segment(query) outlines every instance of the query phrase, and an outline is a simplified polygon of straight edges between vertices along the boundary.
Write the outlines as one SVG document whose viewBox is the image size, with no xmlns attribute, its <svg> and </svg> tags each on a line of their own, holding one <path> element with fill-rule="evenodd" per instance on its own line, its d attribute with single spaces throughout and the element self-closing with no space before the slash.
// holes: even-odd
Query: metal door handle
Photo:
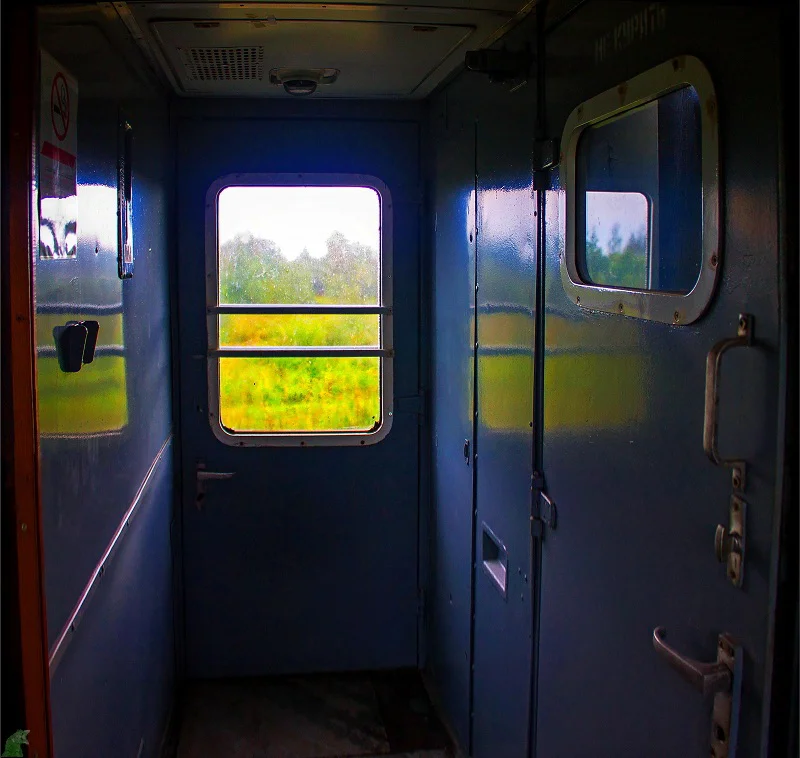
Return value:
<svg viewBox="0 0 800 758">
<path fill-rule="evenodd" d="M 702 663 L 686 657 L 682 655 L 665 642 L 665 630 L 662 626 L 653 631 L 653 645 L 655 649 L 681 676 L 698 690 L 705 695 L 713 693 L 729 691 L 732 686 L 733 672 L 725 662 L 719 660 L 713 663 Z"/>
<path fill-rule="evenodd" d="M 751 346 L 753 341 L 753 317 L 749 314 L 740 314 L 736 337 L 723 339 L 713 346 L 707 355 L 705 385 L 705 402 L 703 440 L 703 448 L 709 459 L 717 465 L 731 468 L 734 490 L 745 490 L 745 462 L 741 460 L 722 458 L 719 453 L 717 436 L 718 428 L 718 405 L 719 401 L 718 388 L 722 359 L 725 352 L 733 348 Z"/>
<path fill-rule="evenodd" d="M 196 499 L 195 503 L 198 510 L 201 509 L 202 503 L 206 495 L 206 482 L 210 480 L 225 480 L 230 479 L 236 474 L 233 472 L 223 472 L 207 471 L 205 463 L 198 462 L 196 468 Z"/>
<path fill-rule="evenodd" d="M 684 678 L 705 695 L 714 693 L 711 723 L 710 746 L 710 758 L 727 758 L 736 754 L 742 678 L 743 658 L 741 648 L 735 640 L 727 634 L 720 634 L 718 639 L 716 663 L 701 663 L 682 656 L 665 642 L 665 631 L 663 627 L 657 627 L 653 633 L 653 644 L 655 649 Z"/>
<path fill-rule="evenodd" d="M 197 477 L 198 481 L 219 480 L 231 479 L 235 475 L 234 472 L 212 472 L 201 470 L 197 470 Z"/>
</svg>

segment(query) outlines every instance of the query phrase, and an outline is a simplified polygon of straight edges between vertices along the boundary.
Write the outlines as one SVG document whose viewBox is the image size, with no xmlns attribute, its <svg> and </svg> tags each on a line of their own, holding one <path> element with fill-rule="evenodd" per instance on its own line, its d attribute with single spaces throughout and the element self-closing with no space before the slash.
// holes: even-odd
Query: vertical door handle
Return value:
<svg viewBox="0 0 800 758">
<path fill-rule="evenodd" d="M 717 465 L 732 469 L 733 490 L 742 491 L 745 486 L 745 462 L 741 460 L 722 458 L 719 453 L 717 436 L 718 430 L 718 412 L 719 396 L 718 389 L 722 360 L 724 353 L 733 348 L 751 346 L 753 341 L 753 317 L 749 314 L 740 314 L 738 322 L 737 336 L 719 341 L 708 353 L 706 363 L 703 444 L 704 451 L 710 460 Z"/>
</svg>

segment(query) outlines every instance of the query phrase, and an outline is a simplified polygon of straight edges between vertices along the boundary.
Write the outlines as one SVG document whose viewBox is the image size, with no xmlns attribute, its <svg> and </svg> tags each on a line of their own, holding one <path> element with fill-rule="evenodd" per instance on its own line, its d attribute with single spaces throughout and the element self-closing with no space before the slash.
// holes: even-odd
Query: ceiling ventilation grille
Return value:
<svg viewBox="0 0 800 758">
<path fill-rule="evenodd" d="M 260 46 L 250 47 L 209 47 L 181 49 L 180 53 L 189 81 L 232 81 L 261 80 L 263 76 L 263 66 L 264 48 Z"/>
</svg>

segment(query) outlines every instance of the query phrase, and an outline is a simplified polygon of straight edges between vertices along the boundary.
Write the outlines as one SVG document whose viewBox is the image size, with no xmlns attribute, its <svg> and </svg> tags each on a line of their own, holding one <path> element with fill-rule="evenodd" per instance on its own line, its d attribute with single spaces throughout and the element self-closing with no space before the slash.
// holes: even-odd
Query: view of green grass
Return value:
<svg viewBox="0 0 800 758">
<path fill-rule="evenodd" d="M 225 428 L 237 431 L 302 431 L 371 430 L 380 419 L 380 358 L 345 358 L 317 357 L 309 358 L 224 358 L 220 360 L 220 421 Z"/>
<path fill-rule="evenodd" d="M 317 315 L 299 314 L 262 315 L 225 314 L 220 317 L 220 346 L 227 346 L 380 346 L 379 315 L 346 314 L 321 314 Z"/>
<path fill-rule="evenodd" d="M 221 425 L 230 431 L 255 432 L 370 430 L 380 422 L 380 358 L 300 357 L 220 358 L 219 387 Z M 229 304 L 379 304 L 379 274 L 377 250 L 349 241 L 337 231 L 328 238 L 326 255 L 314 258 L 305 251 L 293 259 L 286 258 L 272 241 L 241 235 L 222 245 L 219 252 L 219 302 Z M 378 315 L 306 314 L 259 315 L 227 314 L 219 316 L 219 342 L 224 347 L 293 346 L 297 347 L 380 346 L 379 319 Z"/>
</svg>

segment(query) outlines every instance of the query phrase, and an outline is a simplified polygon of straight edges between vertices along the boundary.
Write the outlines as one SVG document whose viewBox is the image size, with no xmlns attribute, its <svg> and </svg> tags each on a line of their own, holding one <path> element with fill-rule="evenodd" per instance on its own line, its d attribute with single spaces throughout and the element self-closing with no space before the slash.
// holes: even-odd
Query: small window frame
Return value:
<svg viewBox="0 0 800 758">
<path fill-rule="evenodd" d="M 565 211 L 566 236 L 564 253 L 561 257 L 561 279 L 568 297 L 581 308 L 677 325 L 692 323 L 702 316 L 713 298 L 722 261 L 722 249 L 719 223 L 720 215 L 718 119 L 716 94 L 709 72 L 701 61 L 693 56 L 687 55 L 674 58 L 641 74 L 578 105 L 568 117 L 563 131 L 561 160 L 564 167 Z M 577 258 L 578 248 L 576 235 L 578 206 L 576 172 L 578 143 L 584 130 L 593 125 L 644 105 L 687 85 L 692 86 L 697 93 L 700 105 L 701 137 L 702 229 L 702 256 L 699 276 L 692 290 L 686 293 L 618 288 L 589 283 L 580 276 Z"/>
<path fill-rule="evenodd" d="M 378 443 L 388 435 L 393 421 L 393 349 L 392 198 L 388 187 L 378 178 L 370 175 L 334 173 L 231 173 L 216 179 L 206 193 L 205 218 L 207 361 L 209 422 L 215 437 L 224 444 L 237 447 L 292 446 L 302 447 L 321 446 L 364 446 Z M 355 312 L 380 315 L 380 346 L 360 348 L 298 347 L 292 354 L 307 354 L 311 357 L 377 357 L 381 358 L 380 379 L 381 423 L 371 431 L 342 431 L 234 432 L 221 425 L 219 379 L 220 372 L 219 359 L 228 355 L 248 353 L 246 357 L 286 357 L 287 351 L 272 347 L 251 349 L 221 348 L 219 344 L 219 314 L 235 312 L 236 306 L 219 306 L 218 236 L 218 197 L 226 187 L 264 187 L 364 187 L 374 190 L 379 197 L 380 220 L 380 303 L 376 306 L 327 306 L 319 307 L 304 305 L 270 306 L 255 309 L 264 313 L 305 312 L 311 307 L 315 313 Z M 254 306 L 244 306 L 249 313 L 254 313 Z"/>
</svg>

